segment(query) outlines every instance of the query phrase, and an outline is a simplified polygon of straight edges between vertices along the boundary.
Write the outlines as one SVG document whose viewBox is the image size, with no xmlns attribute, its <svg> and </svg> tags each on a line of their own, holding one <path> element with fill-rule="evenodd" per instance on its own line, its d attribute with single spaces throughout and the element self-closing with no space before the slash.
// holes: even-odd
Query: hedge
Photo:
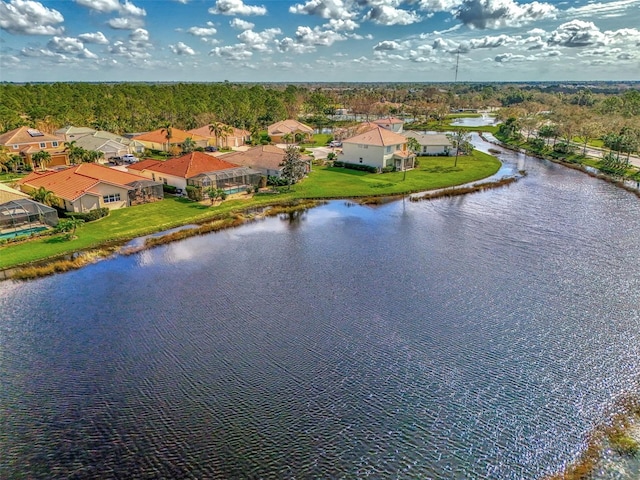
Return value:
<svg viewBox="0 0 640 480">
<path fill-rule="evenodd" d="M 363 171 L 371 173 L 378 173 L 378 168 L 373 166 L 361 164 L 356 164 L 340 161 L 334 161 L 333 166 L 335 167 L 339 167 L 343 168 L 356 170 Z"/>
<path fill-rule="evenodd" d="M 81 212 L 65 212 L 66 217 L 82 220 L 86 223 L 89 222 L 94 221 L 107 216 L 110 214 L 110 210 L 105 207 L 95 209 L 85 213 Z"/>
</svg>

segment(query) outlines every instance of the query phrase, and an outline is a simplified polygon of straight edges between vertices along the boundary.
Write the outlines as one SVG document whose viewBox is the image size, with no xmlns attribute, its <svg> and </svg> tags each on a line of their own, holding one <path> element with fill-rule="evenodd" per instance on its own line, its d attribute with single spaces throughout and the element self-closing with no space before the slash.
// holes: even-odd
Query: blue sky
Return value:
<svg viewBox="0 0 640 480">
<path fill-rule="evenodd" d="M 396 81 L 449 82 L 454 80 L 456 57 L 459 53 L 458 81 L 537 81 L 640 80 L 640 0 L 547 2 L 507 0 L 165 0 L 0 0 L 0 81 L 215 81 L 262 82 L 343 81 Z"/>
</svg>

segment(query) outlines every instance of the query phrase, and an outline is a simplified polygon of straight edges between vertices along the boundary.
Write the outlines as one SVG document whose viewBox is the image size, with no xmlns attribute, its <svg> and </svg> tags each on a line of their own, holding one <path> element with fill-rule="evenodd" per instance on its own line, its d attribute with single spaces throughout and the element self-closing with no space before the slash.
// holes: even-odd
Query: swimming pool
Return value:
<svg viewBox="0 0 640 480">
<path fill-rule="evenodd" d="M 39 226 L 41 227 L 32 227 L 25 229 L 12 232 L 8 232 L 0 234 L 0 240 L 5 239 L 11 239 L 15 238 L 19 236 L 25 236 L 29 235 L 33 233 L 37 233 L 49 229 L 46 227 Z"/>
</svg>

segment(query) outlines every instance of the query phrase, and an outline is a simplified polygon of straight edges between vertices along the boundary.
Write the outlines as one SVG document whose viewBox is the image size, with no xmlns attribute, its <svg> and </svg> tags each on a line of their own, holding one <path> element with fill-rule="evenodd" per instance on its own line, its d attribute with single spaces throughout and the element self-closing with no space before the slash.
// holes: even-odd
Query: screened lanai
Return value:
<svg viewBox="0 0 640 480">
<path fill-rule="evenodd" d="M 229 193 L 234 193 L 243 191 L 249 186 L 258 185 L 261 175 L 259 171 L 251 169 L 247 167 L 239 167 L 230 169 L 202 173 L 187 179 L 187 185 L 198 187 L 204 189 L 211 188 L 222 189 Z"/>
<path fill-rule="evenodd" d="M 56 226 L 58 222 L 58 215 L 55 209 L 29 199 L 16 199 L 0 204 L 0 237 L 9 236 L 18 232 L 22 232 L 28 230 L 34 231 L 44 229 L 50 226 Z"/>
</svg>

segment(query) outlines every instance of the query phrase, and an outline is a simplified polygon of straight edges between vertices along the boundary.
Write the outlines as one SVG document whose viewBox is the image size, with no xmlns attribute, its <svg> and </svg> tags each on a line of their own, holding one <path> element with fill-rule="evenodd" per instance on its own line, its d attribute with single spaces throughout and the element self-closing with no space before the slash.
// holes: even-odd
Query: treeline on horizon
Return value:
<svg viewBox="0 0 640 480">
<path fill-rule="evenodd" d="M 52 83 L 0 84 L 0 133 L 25 125 L 49 132 L 68 125 L 87 126 L 120 134 L 149 131 L 168 124 L 187 131 L 216 121 L 253 131 L 264 128 L 271 123 L 288 118 L 301 118 L 316 127 L 331 124 L 330 116 L 343 108 L 355 114 L 376 117 L 388 115 L 404 115 L 421 120 L 441 119 L 454 110 L 490 108 L 520 109 L 524 111 L 572 111 L 579 116 L 583 113 L 616 119 L 617 124 L 640 116 L 640 90 L 636 88 L 562 88 L 558 85 L 464 84 L 291 84 L 177 83 Z"/>
</svg>

